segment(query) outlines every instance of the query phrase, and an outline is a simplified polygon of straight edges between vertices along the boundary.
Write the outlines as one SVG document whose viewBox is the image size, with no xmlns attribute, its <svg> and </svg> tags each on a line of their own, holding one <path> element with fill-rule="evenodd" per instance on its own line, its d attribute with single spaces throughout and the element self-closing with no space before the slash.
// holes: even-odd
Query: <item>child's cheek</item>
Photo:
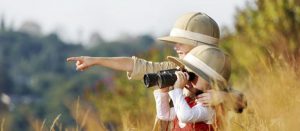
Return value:
<svg viewBox="0 0 300 131">
<path fill-rule="evenodd" d="M 195 88 L 199 90 L 204 90 L 205 85 L 202 85 L 205 83 L 202 83 L 198 80 L 196 84 L 194 85 L 194 89 Z"/>
</svg>

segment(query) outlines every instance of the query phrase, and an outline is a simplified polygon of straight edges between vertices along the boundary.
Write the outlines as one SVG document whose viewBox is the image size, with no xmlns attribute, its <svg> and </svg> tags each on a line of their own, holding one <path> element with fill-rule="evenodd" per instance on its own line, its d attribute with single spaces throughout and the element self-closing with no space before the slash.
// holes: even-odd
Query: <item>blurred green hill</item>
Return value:
<svg viewBox="0 0 300 131">
<path fill-rule="evenodd" d="M 113 41 L 105 41 L 96 33 L 91 40 L 91 45 L 84 47 L 79 43 L 67 43 L 62 41 L 56 33 L 44 35 L 40 33 L 39 26 L 33 23 L 27 23 L 25 27 L 18 30 L 9 29 L 3 21 L 0 24 L 0 92 L 1 97 L 0 110 L 1 123 L 5 121 L 4 128 L 10 130 L 39 130 L 44 124 L 49 128 L 56 116 L 61 115 L 58 125 L 54 126 L 58 129 L 89 130 L 97 129 L 104 130 L 152 130 L 155 114 L 155 109 L 151 89 L 145 89 L 141 81 L 128 81 L 124 72 L 116 72 L 103 68 L 93 68 L 83 72 L 77 72 L 73 63 L 66 63 L 65 59 L 70 56 L 139 56 L 148 60 L 161 61 L 168 55 L 174 55 L 171 48 L 166 45 L 156 43 L 150 35 L 143 35 L 135 37 L 127 37 Z M 299 95 L 300 91 L 299 87 L 300 39 L 300 0 L 259 0 L 248 2 L 246 8 L 238 9 L 235 18 L 234 30 L 222 30 L 223 36 L 219 45 L 231 56 L 232 64 L 231 82 L 234 88 L 241 90 L 248 99 L 248 107 L 243 114 L 230 114 L 228 118 L 228 130 L 298 130 L 300 119 L 298 118 L 300 101 Z M 73 103 L 80 99 L 82 107 Z M 11 98 L 7 100 L 1 93 L 6 94 Z"/>
<path fill-rule="evenodd" d="M 0 32 L 0 94 L 3 93 L 10 97 L 10 102 L 5 109 L 1 103 L 0 113 L 4 116 L 8 116 L 8 120 L 11 125 L 8 129 L 15 130 L 22 130 L 29 129 L 29 117 L 53 120 L 58 114 L 62 114 L 64 117 L 63 124 L 68 125 L 74 123 L 66 106 L 66 103 L 71 101 L 82 95 L 84 90 L 88 88 L 94 88 L 97 81 L 104 79 L 111 79 L 116 75 L 113 71 L 101 68 L 97 69 L 92 69 L 85 72 L 77 72 L 75 69 L 74 63 L 68 63 L 65 61 L 67 57 L 84 55 L 99 56 L 130 56 L 140 54 L 152 48 L 159 48 L 154 43 L 154 39 L 150 36 L 144 35 L 135 37 L 127 38 L 123 40 L 109 42 L 101 41 L 98 43 L 94 43 L 94 47 L 90 48 L 87 48 L 78 43 L 67 43 L 62 41 L 56 33 L 45 35 L 37 34 L 30 32 L 27 30 L 16 30 L 8 29 L 2 22 Z M 106 84 L 111 83 L 108 80 Z"/>
</svg>

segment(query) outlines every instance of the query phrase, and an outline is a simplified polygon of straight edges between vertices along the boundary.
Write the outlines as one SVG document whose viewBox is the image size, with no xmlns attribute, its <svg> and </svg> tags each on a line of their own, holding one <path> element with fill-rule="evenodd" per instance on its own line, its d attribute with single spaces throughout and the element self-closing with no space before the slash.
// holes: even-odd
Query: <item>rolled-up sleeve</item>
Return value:
<svg viewBox="0 0 300 131">
<path fill-rule="evenodd" d="M 142 80 L 144 75 L 147 73 L 156 73 L 161 70 L 172 69 L 176 68 L 176 65 L 173 63 L 167 61 L 165 62 L 155 62 L 147 61 L 143 59 L 138 58 L 134 56 L 132 58 L 134 62 L 133 64 L 133 68 L 132 72 L 127 72 L 127 76 L 129 80 Z"/>
<path fill-rule="evenodd" d="M 157 118 L 161 120 L 168 121 L 174 120 L 174 119 L 176 115 L 174 109 L 175 108 L 170 108 L 169 103 L 169 97 L 168 93 L 163 93 L 156 90 L 155 92 L 154 90 L 154 96 L 156 104 L 156 106 Z"/>
</svg>

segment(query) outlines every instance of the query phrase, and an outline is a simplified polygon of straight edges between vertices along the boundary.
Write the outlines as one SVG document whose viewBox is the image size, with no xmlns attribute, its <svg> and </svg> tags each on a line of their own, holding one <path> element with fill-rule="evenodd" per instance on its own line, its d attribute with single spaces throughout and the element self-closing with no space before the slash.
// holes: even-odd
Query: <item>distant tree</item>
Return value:
<svg viewBox="0 0 300 131">
<path fill-rule="evenodd" d="M 0 31 L 5 31 L 6 29 L 5 20 L 3 15 L 1 16 L 0 25 Z"/>
<path fill-rule="evenodd" d="M 1 92 L 10 93 L 12 93 L 13 85 L 12 81 L 8 73 L 9 69 L 8 71 L 7 64 L 2 61 L 0 61 L 0 74 L 1 72 L 0 79 L 0 95 L 1 93 Z"/>
<path fill-rule="evenodd" d="M 223 44 L 220 45 L 225 48 L 232 56 L 233 64 L 233 72 L 234 74 L 238 72 L 244 75 L 246 71 L 252 69 L 261 70 L 257 68 L 262 68 L 262 66 L 257 66 L 258 63 L 263 63 L 266 65 L 272 65 L 272 63 L 275 59 L 279 58 L 283 59 L 292 64 L 295 61 L 300 61 L 300 43 L 300 0 L 276 0 L 272 1 L 268 0 L 258 0 L 256 1 L 248 2 L 245 8 L 238 10 L 235 18 L 235 32 L 229 34 L 222 40 Z"/>
<path fill-rule="evenodd" d="M 88 41 L 87 45 L 90 49 L 91 48 L 101 44 L 104 44 L 104 41 L 100 34 L 97 32 L 93 32 L 95 33 L 92 33 Z"/>
<path fill-rule="evenodd" d="M 12 116 L 11 120 L 12 130 L 29 130 L 28 123 L 28 117 L 31 117 L 43 119 L 50 119 L 60 113 L 65 115 L 62 121 L 66 126 L 72 125 L 72 118 L 66 108 L 65 102 L 82 95 L 84 90 L 91 87 L 101 79 L 107 79 L 109 80 L 115 77 L 115 73 L 104 69 L 97 69 L 79 73 L 74 70 L 73 64 L 65 63 L 65 59 L 70 56 L 88 55 L 95 56 L 127 56 L 136 55 L 144 52 L 153 46 L 153 38 L 148 35 L 144 35 L 136 37 L 131 37 L 125 40 L 116 40 L 112 42 L 105 42 L 98 33 L 91 36 L 91 40 L 94 44 L 99 43 L 93 48 L 83 48 L 83 46 L 79 44 L 69 43 L 62 41 L 58 34 L 54 33 L 46 35 L 41 34 L 41 29 L 39 25 L 34 23 L 35 22 L 23 24 L 19 31 L 8 30 L 4 32 L 0 32 L 0 92 L 5 92 L 12 96 L 12 100 L 15 106 L 14 110 L 8 115 Z"/>
<path fill-rule="evenodd" d="M 27 21 L 25 22 L 21 25 L 21 26 L 19 30 L 22 32 L 24 32 L 34 36 L 40 36 L 42 34 L 42 30 L 40 25 L 35 22 L 31 21 Z"/>
<path fill-rule="evenodd" d="M 277 0 L 273 1 L 265 0 L 257 0 L 255 5 L 248 4 L 246 9 L 239 11 L 236 17 L 237 19 L 236 23 L 237 35 L 244 38 L 245 44 L 258 46 L 270 51 L 276 55 L 283 55 L 287 58 L 290 57 L 294 57 L 300 55 L 300 19 L 300 0 L 288 0 L 290 1 L 282 0 Z"/>
</svg>

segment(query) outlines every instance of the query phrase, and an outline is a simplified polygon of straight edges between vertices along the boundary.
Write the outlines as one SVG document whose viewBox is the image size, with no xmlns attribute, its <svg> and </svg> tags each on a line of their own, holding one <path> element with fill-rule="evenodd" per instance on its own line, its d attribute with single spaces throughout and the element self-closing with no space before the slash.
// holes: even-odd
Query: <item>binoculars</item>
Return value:
<svg viewBox="0 0 300 131">
<path fill-rule="evenodd" d="M 154 86 L 156 86 L 156 85 L 160 88 L 164 88 L 166 87 L 173 86 L 177 79 L 177 77 L 175 73 L 176 71 L 180 71 L 187 72 L 189 76 L 189 80 L 187 81 L 191 81 L 195 79 L 196 75 L 194 73 L 183 70 L 175 69 L 170 69 L 168 70 L 162 70 L 157 73 L 149 73 L 144 75 L 144 83 L 147 88 Z"/>
</svg>

